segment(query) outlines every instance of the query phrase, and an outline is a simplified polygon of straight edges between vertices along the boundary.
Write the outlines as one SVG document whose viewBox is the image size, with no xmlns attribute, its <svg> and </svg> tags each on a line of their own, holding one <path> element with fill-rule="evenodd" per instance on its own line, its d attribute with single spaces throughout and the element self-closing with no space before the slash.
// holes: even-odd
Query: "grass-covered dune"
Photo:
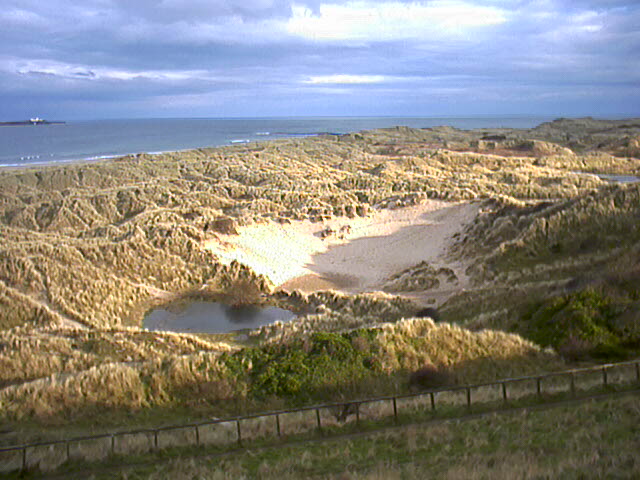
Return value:
<svg viewBox="0 0 640 480">
<path fill-rule="evenodd" d="M 591 353 L 610 358 L 622 358 L 636 352 L 640 343 L 640 233 L 638 220 L 640 213 L 640 183 L 605 186 L 592 193 L 561 201 L 528 206 L 497 204 L 491 213 L 478 218 L 467 233 L 469 238 L 483 238 L 487 241 L 481 247 L 471 242 L 459 246 L 459 254 L 475 255 L 474 264 L 468 269 L 479 288 L 462 294 L 451 300 L 445 308 L 452 317 L 473 327 L 496 325 L 523 333 L 543 345 L 551 345 L 576 358 Z M 513 301 L 506 305 L 502 299 L 508 294 Z"/>
<path fill-rule="evenodd" d="M 444 127 L 429 129 L 393 128 L 347 135 L 333 135 L 155 155 L 139 155 L 101 162 L 0 171 L 0 421 L 7 425 L 2 444 L 113 425 L 175 422 L 314 402 L 407 391 L 412 372 L 435 367 L 447 381 L 465 383 L 564 368 L 566 359 L 625 358 L 638 350 L 638 286 L 640 191 L 638 184 L 614 185 L 593 174 L 640 175 L 637 147 L 640 121 L 558 120 L 530 130 L 489 129 L 465 131 Z M 303 220 L 319 225 L 331 218 L 354 219 L 425 203 L 428 199 L 473 203 L 475 218 L 457 233 L 435 267 L 419 257 L 387 279 L 385 292 L 302 292 L 283 289 L 242 262 L 228 262 L 207 245 L 225 246 L 247 226 L 271 222 L 283 226 Z M 145 331 L 140 328 L 145 312 L 156 305 L 186 302 L 193 298 L 220 299 L 233 303 L 263 303 L 290 308 L 300 316 L 293 323 L 270 325 L 243 335 L 203 335 Z M 439 282 L 448 290 L 438 306 L 443 323 L 413 318 Z"/>
<path fill-rule="evenodd" d="M 448 324 L 436 324 L 430 319 L 404 319 L 394 323 L 337 333 L 316 332 L 283 342 L 271 342 L 253 347 L 233 348 L 203 342 L 189 337 L 163 334 L 164 352 L 153 342 L 145 342 L 158 348 L 139 355 L 136 360 L 116 361 L 128 349 L 134 355 L 140 346 L 133 344 L 138 334 L 131 332 L 132 342 L 113 341 L 127 332 L 102 332 L 103 345 L 121 346 L 120 352 L 102 353 L 101 363 L 96 361 L 99 353 L 79 355 L 62 365 L 63 352 L 72 352 L 73 342 L 92 342 L 98 335 L 72 335 L 68 332 L 51 332 L 53 337 L 45 348 L 61 352 L 52 356 L 60 361 L 44 364 L 44 359 L 23 355 L 34 347 L 24 344 L 15 349 L 22 351 L 13 358 L 36 370 L 58 369 L 62 372 L 35 380 L 17 383 L 0 390 L 0 407 L 6 419 L 12 422 L 34 419 L 62 429 L 65 423 L 101 424 L 103 428 L 129 420 L 132 413 L 145 413 L 141 417 L 165 421 L 206 416 L 214 412 L 219 416 L 230 416 L 260 410 L 298 406 L 310 403 L 409 392 L 410 374 L 428 365 L 447 373 L 445 383 L 472 383 L 563 368 L 565 364 L 553 351 L 546 351 L 517 335 L 496 331 L 473 332 Z M 6 366 L 12 359 L 6 355 L 1 359 Z"/>
<path fill-rule="evenodd" d="M 164 293 L 175 294 L 208 285 L 212 289 L 228 289 L 235 279 L 248 279 L 267 290 L 269 283 L 237 265 L 230 270 L 200 246 L 220 233 L 233 232 L 237 225 L 266 220 L 320 219 L 338 215 L 363 216 L 374 208 L 415 204 L 425 198 L 456 200 L 479 198 L 513 198 L 521 200 L 571 198 L 598 188 L 603 182 L 595 177 L 576 174 L 575 170 L 635 173 L 639 167 L 629 160 L 600 151 L 577 156 L 563 148 L 536 149 L 525 146 L 508 152 L 509 156 L 481 153 L 461 153 L 445 147 L 456 145 L 464 150 L 493 132 L 399 128 L 342 136 L 331 136 L 157 155 L 141 155 L 96 163 L 7 170 L 0 173 L 0 276 L 2 324 L 7 327 L 41 319 L 68 319 L 86 325 L 104 327 L 139 324 L 145 308 Z M 525 138 L 531 132 L 511 131 L 507 137 Z"/>
</svg>

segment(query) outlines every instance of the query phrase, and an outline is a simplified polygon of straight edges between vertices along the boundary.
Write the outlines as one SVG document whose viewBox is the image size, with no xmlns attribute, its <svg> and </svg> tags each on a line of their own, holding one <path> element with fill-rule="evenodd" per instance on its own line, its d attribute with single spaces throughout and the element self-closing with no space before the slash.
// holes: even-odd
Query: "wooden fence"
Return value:
<svg viewBox="0 0 640 480">
<path fill-rule="evenodd" d="M 505 405 L 522 398 L 536 398 L 540 401 L 553 394 L 569 394 L 575 398 L 579 393 L 601 387 L 626 385 L 640 383 L 640 359 L 631 361 L 502 380 L 479 384 L 448 387 L 400 395 L 363 399 L 248 415 L 231 418 L 210 420 L 194 423 L 118 432 L 6 447 L 0 447 L 0 473 L 37 468 L 43 471 L 53 470 L 65 462 L 74 460 L 97 461 L 113 456 L 141 453 L 172 447 L 199 446 L 242 446 L 258 439 L 276 439 L 283 441 L 288 436 L 301 434 L 354 424 L 356 429 L 361 422 L 386 419 L 400 422 L 402 416 L 414 416 L 419 412 L 435 413 L 438 409 L 449 406 L 463 407 L 465 413 L 479 406 Z"/>
</svg>

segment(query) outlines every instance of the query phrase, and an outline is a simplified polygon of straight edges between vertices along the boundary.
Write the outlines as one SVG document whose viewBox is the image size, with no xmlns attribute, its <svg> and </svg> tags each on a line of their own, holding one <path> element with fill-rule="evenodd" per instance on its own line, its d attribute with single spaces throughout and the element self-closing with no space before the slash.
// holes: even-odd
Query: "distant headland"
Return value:
<svg viewBox="0 0 640 480">
<path fill-rule="evenodd" d="M 35 125 L 56 125 L 65 124 L 65 121 L 48 121 L 37 117 L 27 120 L 16 121 L 4 122 L 0 122 L 0 126 L 14 126 Z"/>
</svg>

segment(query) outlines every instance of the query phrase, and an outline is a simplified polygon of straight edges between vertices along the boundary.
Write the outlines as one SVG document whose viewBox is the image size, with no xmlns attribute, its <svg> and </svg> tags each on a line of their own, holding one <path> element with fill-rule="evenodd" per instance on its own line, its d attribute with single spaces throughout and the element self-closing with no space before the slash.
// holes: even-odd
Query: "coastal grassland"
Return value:
<svg viewBox="0 0 640 480">
<path fill-rule="evenodd" d="M 450 318 L 476 328 L 487 326 L 518 331 L 542 345 L 550 345 L 574 356 L 581 351 L 615 359 L 629 355 L 637 350 L 640 338 L 636 327 L 640 313 L 638 302 L 640 295 L 640 232 L 638 225 L 640 210 L 640 184 L 606 186 L 593 193 L 562 202 L 529 206 L 499 205 L 490 213 L 478 218 L 466 233 L 469 242 L 459 244 L 460 251 L 475 250 L 476 259 L 469 272 L 480 287 L 476 291 L 465 292 L 450 300 L 443 309 Z M 485 244 L 480 247 L 472 240 L 485 238 Z M 511 299 L 507 305 L 501 300 L 506 296 Z M 492 286 L 482 285 L 489 280 Z"/>
<path fill-rule="evenodd" d="M 496 331 L 472 332 L 446 324 L 436 324 L 427 318 L 402 320 L 375 328 L 359 329 L 341 333 L 318 332 L 280 344 L 271 342 L 264 345 L 220 352 L 201 352 L 181 355 L 156 353 L 155 358 L 135 362 L 105 363 L 83 370 L 58 374 L 5 388 L 0 391 L 0 404 L 4 421 L 15 427 L 16 434 L 25 438 L 48 436 L 52 428 L 56 436 L 90 423 L 93 429 L 126 424 L 130 428 L 140 421 L 153 423 L 178 422 L 191 418 L 222 417 L 325 401 L 336 401 L 359 397 L 408 392 L 410 372 L 425 365 L 433 365 L 449 373 L 456 383 L 471 383 L 511 376 L 563 369 L 566 365 L 552 352 L 546 351 L 516 335 Z M 186 350 L 190 347 L 188 337 L 174 341 Z"/>
<path fill-rule="evenodd" d="M 417 478 L 475 479 L 510 478 L 637 478 L 640 474 L 637 452 L 640 447 L 640 411 L 637 394 L 614 398 L 593 400 L 572 405 L 486 416 L 468 420 L 406 426 L 381 432 L 348 438 L 338 438 L 274 448 L 253 449 L 220 457 L 196 455 L 160 460 L 155 462 L 94 474 L 94 478 L 158 479 L 163 478 L 310 478 L 360 479 Z"/>
<path fill-rule="evenodd" d="M 381 297 L 365 294 L 352 296 L 330 292 L 322 292 L 305 295 L 295 292 L 289 293 L 281 291 L 270 297 L 259 297 L 259 290 L 251 292 L 250 288 L 253 284 L 238 281 L 230 293 L 212 298 L 230 303 L 239 302 L 266 302 L 292 309 L 301 315 L 296 321 L 285 324 L 280 322 L 249 333 L 249 340 L 239 341 L 236 333 L 214 335 L 202 334 L 194 335 L 142 330 L 136 327 L 90 328 L 60 326 L 56 323 L 39 322 L 34 325 L 25 325 L 0 332 L 0 387 L 50 376 L 57 373 L 69 373 L 78 372 L 103 363 L 116 364 L 122 363 L 135 364 L 171 355 L 189 355 L 201 352 L 226 352 L 240 348 L 247 344 L 258 345 L 263 342 L 282 342 L 295 336 L 302 337 L 316 331 L 337 331 L 392 321 L 411 316 L 415 308 L 414 303 L 399 297 Z M 195 299 L 212 300 L 206 292 L 196 291 L 180 297 L 179 302 L 189 302 Z M 175 305 L 175 300 L 162 305 L 168 309 Z M 316 311 L 325 313 L 303 314 Z"/>
<path fill-rule="evenodd" d="M 150 332 L 131 327 L 127 328 L 100 330 L 101 329 L 39 328 L 25 326 L 0 333 L 0 385 L 6 386 L 58 374 L 79 372 L 104 363 L 123 363 L 134 364 L 169 355 L 187 355 L 202 352 L 225 352 L 236 348 L 225 342 L 204 340 L 198 336 L 168 332 Z"/>
<path fill-rule="evenodd" d="M 596 177 L 576 174 L 559 160 L 550 167 L 537 161 L 546 157 L 504 156 L 442 149 L 448 135 L 471 142 L 482 133 L 407 129 L 390 129 L 353 135 L 329 136 L 155 155 L 138 155 L 96 163 L 0 171 L 0 280 L 10 302 L 0 302 L 2 324 L 5 328 L 39 318 L 44 307 L 54 316 L 98 328 L 140 324 L 145 309 L 168 295 L 178 295 L 204 287 L 217 291 L 228 291 L 235 280 L 250 280 L 267 293 L 273 285 L 241 265 L 227 265 L 201 246 L 219 238 L 219 233 L 233 233 L 238 226 L 254 222 L 305 219 L 317 221 L 335 216 L 366 216 L 372 209 L 411 206 L 427 198 L 458 200 L 479 198 L 542 199 L 572 198 L 595 190 L 604 183 Z M 627 159 L 608 156 L 607 165 L 629 172 Z M 13 298 L 29 297 L 16 310 Z M 558 148 L 547 148 L 557 156 Z"/>
<path fill-rule="evenodd" d="M 0 171 L 0 419 L 8 432 L 1 441 L 7 443 L 143 425 L 152 425 L 239 414 L 314 402 L 407 391 L 411 372 L 432 365 L 464 383 L 557 370 L 566 364 L 557 354 L 506 330 L 523 333 L 545 345 L 560 346 L 546 323 L 570 321 L 613 331 L 624 317 L 620 332 L 637 323 L 637 288 L 624 286 L 638 263 L 638 186 L 612 186 L 595 176 L 575 171 L 638 174 L 632 138 L 593 142 L 573 128 L 605 128 L 604 123 L 561 122 L 528 132 L 466 132 L 453 129 L 390 129 L 340 136 L 334 135 L 156 155 L 139 155 L 95 163 Z M 467 231 L 461 233 L 450 258 L 465 261 L 470 288 L 454 297 L 442 308 L 442 318 L 477 330 L 410 318 L 419 308 L 406 298 L 384 294 L 352 296 L 323 292 L 308 295 L 278 291 L 271 281 L 238 262 L 228 263 L 204 247 L 255 223 L 363 217 L 375 210 L 416 205 L 429 198 L 445 200 L 478 200 L 484 211 Z M 149 308 L 197 298 L 220 299 L 235 303 L 268 303 L 292 308 L 301 318 L 288 324 L 275 324 L 250 333 L 217 338 L 140 331 L 142 320 Z M 434 275 L 416 259 L 416 268 L 403 271 L 402 289 L 415 284 L 416 277 Z M 598 287 L 614 273 L 620 280 L 612 291 Z M 630 135 L 635 127 L 614 123 L 609 137 L 616 137 L 617 127 Z M 627 348 L 629 343 L 612 343 L 608 334 L 585 339 L 605 339 L 609 346 Z M 596 293 L 581 297 L 588 286 Z M 545 131 L 555 143 L 543 140 Z M 537 333 L 528 328 L 540 324 Z"/>
<path fill-rule="evenodd" d="M 236 281 L 252 282 L 260 291 L 269 291 L 271 284 L 241 264 L 222 265 L 195 240 L 180 229 L 167 226 L 158 245 L 150 244 L 140 230 L 133 228 L 114 241 L 98 238 L 81 239 L 55 234 L 43 234 L 12 228 L 4 229 L 4 238 L 8 240 L 2 252 L 4 259 L 0 264 L 0 275 L 7 296 L 25 296 L 31 301 L 28 308 L 10 312 L 11 304 L 7 302 L 1 316 L 4 327 L 27 322 L 44 311 L 53 311 L 47 319 L 59 325 L 65 318 L 79 324 L 101 328 L 139 324 L 146 309 L 151 305 L 172 296 L 173 292 L 187 292 L 206 284 L 210 290 L 226 290 Z M 150 233 L 158 237 L 158 230 Z"/>
<path fill-rule="evenodd" d="M 509 199 L 495 199 L 485 204 L 485 211 L 468 227 L 461 240 L 454 250 L 454 254 L 475 258 L 474 265 L 470 272 L 478 284 L 487 279 L 500 280 L 499 275 L 508 276 L 523 270 L 528 277 L 536 271 L 569 264 L 578 265 L 603 256 L 618 257 L 622 251 L 632 249 L 640 239 L 637 218 L 639 213 L 640 184 L 634 183 L 606 185 L 591 193 L 564 200 L 552 202 L 526 202 Z"/>
<path fill-rule="evenodd" d="M 617 249 L 627 249 L 637 244 L 640 239 L 640 228 L 637 220 L 640 212 L 640 185 L 636 184 L 627 185 L 616 185 L 600 189 L 596 192 L 570 200 L 549 214 L 535 218 L 528 228 L 524 229 L 516 241 L 505 245 L 503 249 L 495 258 L 496 268 L 505 271 L 522 267 L 532 263 L 549 263 L 568 258 L 574 259 L 597 252 L 610 252 L 615 254 Z"/>
</svg>

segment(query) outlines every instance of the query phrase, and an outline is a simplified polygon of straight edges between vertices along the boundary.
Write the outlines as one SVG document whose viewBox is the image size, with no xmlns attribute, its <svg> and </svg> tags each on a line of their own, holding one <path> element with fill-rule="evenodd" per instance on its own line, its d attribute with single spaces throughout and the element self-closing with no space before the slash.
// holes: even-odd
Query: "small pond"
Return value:
<svg viewBox="0 0 640 480">
<path fill-rule="evenodd" d="M 640 181 L 640 177 L 629 175 L 602 174 L 595 174 L 600 178 L 611 182 L 626 183 L 632 183 Z"/>
<path fill-rule="evenodd" d="M 247 329 L 253 329 L 279 321 L 288 322 L 296 316 L 293 312 L 272 306 L 265 307 L 250 305 L 232 306 L 217 302 L 205 301 L 193 301 L 179 307 L 171 307 L 170 309 L 158 308 L 151 311 L 144 317 L 143 328 L 154 331 L 170 331 L 182 333 L 227 333 L 233 331 Z"/>
<path fill-rule="evenodd" d="M 594 175 L 600 178 L 600 179 L 608 181 L 614 183 L 631 183 L 640 182 L 640 177 L 632 175 L 605 174 L 594 173 L 580 172 L 575 173 L 586 175 Z"/>
</svg>

